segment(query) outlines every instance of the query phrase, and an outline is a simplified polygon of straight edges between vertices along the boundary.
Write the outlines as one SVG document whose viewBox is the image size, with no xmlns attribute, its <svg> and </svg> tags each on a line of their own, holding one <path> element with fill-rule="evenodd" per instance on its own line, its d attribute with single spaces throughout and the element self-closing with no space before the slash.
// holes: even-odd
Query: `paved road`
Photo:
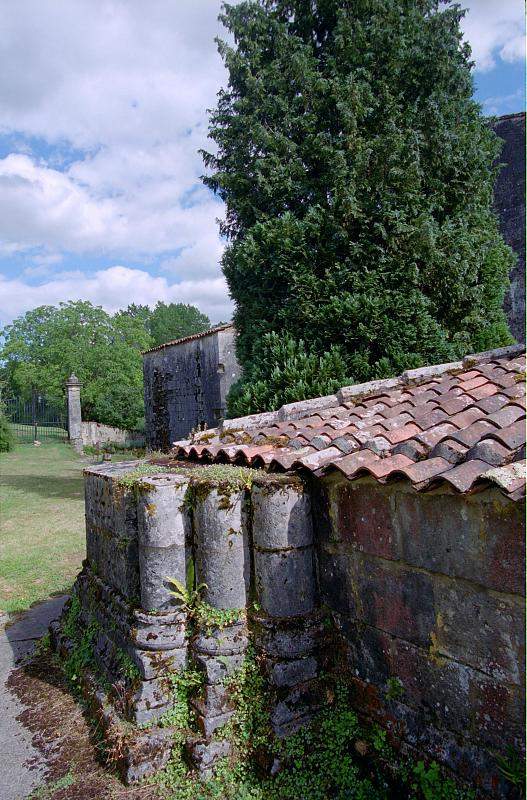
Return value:
<svg viewBox="0 0 527 800">
<path fill-rule="evenodd" d="M 31 745 L 31 735 L 16 719 L 23 709 L 16 697 L 8 690 L 5 684 L 10 673 L 18 660 L 32 651 L 36 642 L 46 631 L 50 622 L 58 617 L 67 598 L 64 596 L 51 599 L 30 609 L 13 624 L 5 627 L 6 618 L 0 620 L 0 800 L 22 800 L 41 783 L 43 775 L 43 764 L 39 752 Z"/>
</svg>

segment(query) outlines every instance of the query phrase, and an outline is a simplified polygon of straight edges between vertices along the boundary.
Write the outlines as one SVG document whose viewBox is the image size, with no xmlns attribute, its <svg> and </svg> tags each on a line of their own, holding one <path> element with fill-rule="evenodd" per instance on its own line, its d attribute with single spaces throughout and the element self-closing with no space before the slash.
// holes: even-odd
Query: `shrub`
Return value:
<svg viewBox="0 0 527 800">
<path fill-rule="evenodd" d="M 347 373 L 346 364 L 339 347 L 332 347 L 321 356 L 309 350 L 303 340 L 296 341 L 289 335 L 281 336 L 273 332 L 263 336 L 256 349 L 256 358 L 242 380 L 233 386 L 228 397 L 228 410 L 231 417 L 241 416 L 265 410 L 275 410 L 287 403 L 334 393 L 342 386 L 350 383 Z"/>
<path fill-rule="evenodd" d="M 0 452 L 8 452 L 12 450 L 14 446 L 14 438 L 7 419 L 0 408 Z"/>
</svg>

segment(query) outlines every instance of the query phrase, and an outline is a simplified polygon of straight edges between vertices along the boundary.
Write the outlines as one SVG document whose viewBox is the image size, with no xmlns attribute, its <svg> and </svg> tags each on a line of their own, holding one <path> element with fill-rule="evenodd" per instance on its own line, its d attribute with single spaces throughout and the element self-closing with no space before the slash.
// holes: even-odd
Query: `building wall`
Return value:
<svg viewBox="0 0 527 800">
<path fill-rule="evenodd" d="M 234 351 L 235 336 L 234 329 L 229 329 L 186 341 L 143 354 L 143 363 L 145 400 L 145 417 L 147 444 L 153 449 L 168 450 L 174 441 L 186 438 L 191 430 L 199 426 L 215 427 L 225 414 L 225 398 L 231 384 L 240 374 Z"/>
<path fill-rule="evenodd" d="M 498 792 L 500 777 L 493 754 L 511 745 L 518 753 L 524 748 L 524 708 L 525 632 L 524 595 L 525 544 L 522 505 L 509 502 L 496 489 L 465 497 L 446 490 L 421 495 L 402 483 L 383 487 L 369 478 L 353 482 L 331 477 L 319 485 L 315 517 L 321 599 L 336 613 L 343 649 L 343 668 L 351 673 L 355 686 L 357 711 L 389 728 L 407 747 L 430 755 L 476 785 L 480 784 L 494 796 L 507 796 L 504 784 Z"/>
<path fill-rule="evenodd" d="M 525 113 L 502 116 L 493 125 L 494 131 L 505 141 L 499 161 L 504 164 L 498 177 L 495 188 L 495 207 L 500 219 L 500 228 L 505 240 L 517 254 L 518 260 L 510 275 L 511 284 L 505 300 L 505 308 L 512 333 L 520 342 L 525 340 L 525 217 L 526 213 L 525 192 Z"/>
</svg>

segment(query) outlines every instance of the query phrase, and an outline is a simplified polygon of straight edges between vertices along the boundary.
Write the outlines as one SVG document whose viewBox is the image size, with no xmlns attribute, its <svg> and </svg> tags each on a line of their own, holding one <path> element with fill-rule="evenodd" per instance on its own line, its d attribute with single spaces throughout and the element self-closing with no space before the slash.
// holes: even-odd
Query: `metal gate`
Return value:
<svg viewBox="0 0 527 800">
<path fill-rule="evenodd" d="M 8 399 L 2 401 L 8 421 L 18 442 L 32 442 L 36 440 L 43 442 L 56 441 L 66 441 L 68 437 L 67 410 L 66 401 L 49 400 L 35 393 L 29 401 L 19 398 Z"/>
</svg>

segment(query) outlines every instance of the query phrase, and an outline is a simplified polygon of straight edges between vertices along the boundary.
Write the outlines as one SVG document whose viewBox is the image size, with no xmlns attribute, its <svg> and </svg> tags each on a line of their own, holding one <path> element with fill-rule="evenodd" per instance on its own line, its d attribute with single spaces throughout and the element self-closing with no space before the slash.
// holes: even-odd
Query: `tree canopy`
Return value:
<svg viewBox="0 0 527 800">
<path fill-rule="evenodd" d="M 195 306 L 178 303 L 165 304 L 159 301 L 150 315 L 147 326 L 152 338 L 152 346 L 158 345 L 207 330 L 211 327 L 210 319 L 198 310 Z"/>
<path fill-rule="evenodd" d="M 469 45 L 462 41 L 459 6 L 446 6 L 433 0 L 254 0 L 224 7 L 221 19 L 235 44 L 218 43 L 230 78 L 210 116 L 209 134 L 216 144 L 215 153 L 202 153 L 208 172 L 203 181 L 226 203 L 226 215 L 219 228 L 228 242 L 221 262 L 236 309 L 234 321 L 238 331 L 238 354 L 248 382 L 260 353 L 257 342 L 270 331 L 302 342 L 307 355 L 321 356 L 337 345 L 350 380 L 361 381 L 399 373 L 403 370 L 512 342 L 502 307 L 513 255 L 500 236 L 491 203 L 500 144 L 474 102 Z"/>
<path fill-rule="evenodd" d="M 41 306 L 26 313 L 3 330 L 4 343 L 0 351 L 3 381 L 10 393 L 28 397 L 35 390 L 51 399 L 63 399 L 65 381 L 73 371 L 82 383 L 81 397 L 83 418 L 125 428 L 134 428 L 143 414 L 143 383 L 141 351 L 159 343 L 200 331 L 209 326 L 208 318 L 191 305 L 158 303 L 153 312 L 146 306 L 133 305 L 112 315 L 86 301 L 72 301 L 54 306 Z"/>
</svg>

